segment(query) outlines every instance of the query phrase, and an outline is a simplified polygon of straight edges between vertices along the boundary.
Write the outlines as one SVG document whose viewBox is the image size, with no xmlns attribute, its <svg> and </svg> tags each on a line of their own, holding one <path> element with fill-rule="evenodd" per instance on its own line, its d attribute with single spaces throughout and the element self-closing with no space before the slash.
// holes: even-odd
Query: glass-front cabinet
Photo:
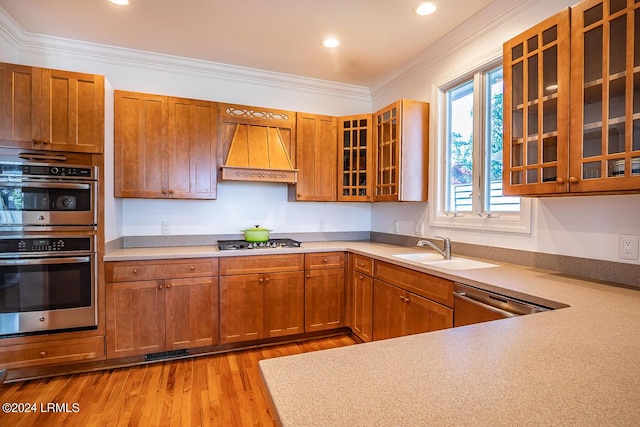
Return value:
<svg viewBox="0 0 640 427">
<path fill-rule="evenodd" d="M 572 96 L 570 167 L 571 191 L 615 191 L 640 189 L 640 28 L 640 0 L 606 0 L 592 1 L 586 0 L 572 8 Z"/>
<path fill-rule="evenodd" d="M 504 82 L 505 90 L 503 115 L 505 126 L 503 130 L 504 182 L 503 193 L 512 195 L 533 194 L 544 194 L 566 192 L 568 188 L 569 98 L 570 30 L 569 21 L 570 13 L 568 9 L 542 22 L 504 45 Z"/>
<path fill-rule="evenodd" d="M 503 181 L 505 194 L 533 195 L 552 194 L 564 192 L 583 193 L 634 191 L 640 190 L 640 28 L 640 0 L 586 0 L 532 28 L 504 45 L 505 91 L 504 116 L 504 170 Z"/>
<path fill-rule="evenodd" d="M 338 201 L 360 201 L 365 202 L 372 201 L 373 164 L 372 133 L 372 114 L 365 114 L 338 118 L 338 142 L 339 150 L 338 173 Z"/>
</svg>

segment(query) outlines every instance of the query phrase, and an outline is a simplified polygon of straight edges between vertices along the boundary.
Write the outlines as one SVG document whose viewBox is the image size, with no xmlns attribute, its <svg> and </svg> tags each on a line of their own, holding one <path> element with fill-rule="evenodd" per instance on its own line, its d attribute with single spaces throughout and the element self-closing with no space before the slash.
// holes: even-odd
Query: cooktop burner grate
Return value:
<svg viewBox="0 0 640 427">
<path fill-rule="evenodd" d="M 244 240 L 218 240 L 217 244 L 220 250 L 229 250 L 252 249 L 262 249 L 285 248 L 300 247 L 302 243 L 291 239 L 271 239 L 265 242 L 248 242 Z"/>
</svg>

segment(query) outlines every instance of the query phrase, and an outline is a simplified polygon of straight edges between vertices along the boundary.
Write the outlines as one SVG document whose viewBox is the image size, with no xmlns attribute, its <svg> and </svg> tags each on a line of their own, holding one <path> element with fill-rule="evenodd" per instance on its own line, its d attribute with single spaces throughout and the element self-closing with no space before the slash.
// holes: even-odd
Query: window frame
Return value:
<svg viewBox="0 0 640 427">
<path fill-rule="evenodd" d="M 483 145 L 488 131 L 485 126 L 487 106 L 484 79 L 486 74 L 502 65 L 502 49 L 497 49 L 450 74 L 442 76 L 434 81 L 432 88 L 436 122 L 434 140 L 438 142 L 432 145 L 432 176 L 430 193 L 433 197 L 431 205 L 429 225 L 435 227 L 531 234 L 531 199 L 520 197 L 520 212 L 480 212 L 479 208 L 484 202 L 484 178 L 487 171 L 485 149 L 481 150 L 476 149 L 478 142 L 474 140 L 473 161 L 473 203 L 471 212 L 447 212 L 447 178 L 446 163 L 448 159 L 447 130 L 448 112 L 447 91 L 461 85 L 468 80 L 474 80 L 474 117 L 483 116 L 482 120 L 474 120 L 473 135 L 483 135 Z M 478 87 L 480 92 L 476 93 Z"/>
</svg>

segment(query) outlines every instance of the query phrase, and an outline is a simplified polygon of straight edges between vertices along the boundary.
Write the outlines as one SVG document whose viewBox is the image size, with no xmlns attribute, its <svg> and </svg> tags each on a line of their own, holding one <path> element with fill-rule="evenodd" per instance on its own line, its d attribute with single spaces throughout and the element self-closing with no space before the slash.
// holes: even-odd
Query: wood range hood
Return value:
<svg viewBox="0 0 640 427">
<path fill-rule="evenodd" d="M 295 112 L 227 104 L 219 104 L 219 129 L 222 152 L 220 154 L 220 180 L 264 182 L 276 182 L 293 184 L 297 182 L 297 170 L 289 154 L 295 152 L 295 129 L 296 117 Z"/>
</svg>

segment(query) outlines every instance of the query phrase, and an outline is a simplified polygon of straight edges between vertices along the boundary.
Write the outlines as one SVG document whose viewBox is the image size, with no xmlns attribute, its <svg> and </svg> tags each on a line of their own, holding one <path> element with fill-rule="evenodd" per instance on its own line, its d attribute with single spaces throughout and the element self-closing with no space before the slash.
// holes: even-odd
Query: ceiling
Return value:
<svg viewBox="0 0 640 427">
<path fill-rule="evenodd" d="M 439 8 L 433 15 L 421 17 L 411 13 L 420 0 L 138 0 L 130 0 L 129 6 L 116 6 L 105 0 L 0 0 L 0 6 L 25 32 L 208 61 L 362 86 L 370 87 L 427 49 L 434 43 L 496 0 L 431 0 Z M 341 41 L 341 46 L 332 50 L 322 47 L 322 40 L 331 34 Z"/>
</svg>

